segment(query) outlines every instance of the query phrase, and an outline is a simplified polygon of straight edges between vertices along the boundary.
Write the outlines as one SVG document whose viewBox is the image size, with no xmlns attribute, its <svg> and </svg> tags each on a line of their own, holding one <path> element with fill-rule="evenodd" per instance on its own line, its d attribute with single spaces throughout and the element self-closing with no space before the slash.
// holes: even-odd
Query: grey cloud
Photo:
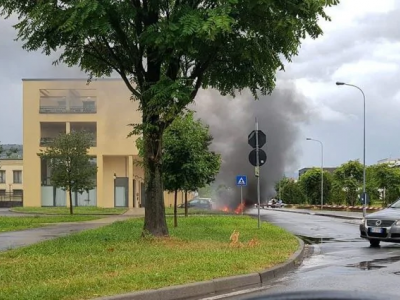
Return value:
<svg viewBox="0 0 400 300">
<path fill-rule="evenodd" d="M 244 190 L 247 200 L 256 201 L 256 193 L 254 171 L 248 160 L 248 155 L 252 149 L 247 142 L 248 134 L 254 129 L 255 117 L 259 120 L 259 128 L 267 135 L 267 143 L 263 148 L 266 152 L 268 157 L 267 162 L 261 169 L 261 180 L 263 189 L 262 193 L 263 199 L 274 195 L 274 184 L 286 171 L 296 169 L 299 165 L 300 150 L 298 144 L 301 133 L 300 126 L 308 122 L 309 118 L 307 105 L 303 97 L 292 85 L 288 84 L 285 89 L 276 89 L 271 96 L 261 97 L 260 101 L 255 101 L 249 93 L 245 92 L 235 98 L 222 97 L 215 91 L 202 91 L 193 107 L 197 115 L 206 123 L 210 125 L 210 131 L 214 138 L 213 147 L 216 151 L 222 154 L 223 164 L 217 182 L 232 187 L 237 191 L 234 180 L 236 175 L 247 175 L 249 179 L 249 187 Z M 240 197 L 235 196 L 236 204 Z"/>
<path fill-rule="evenodd" d="M 396 42 L 400 41 L 400 33 L 399 29 L 400 21 L 400 9 L 397 9 L 384 14 L 374 15 L 370 15 L 363 17 L 359 22 L 364 25 L 360 33 L 364 40 L 370 40 L 368 41 L 377 40 L 387 40 Z"/>
<path fill-rule="evenodd" d="M 334 85 L 335 74 L 345 64 L 351 64 L 364 60 L 372 60 L 394 64 L 400 64 L 394 59 L 378 58 L 373 55 L 374 51 L 383 47 L 385 42 L 398 42 L 400 33 L 398 27 L 400 12 L 400 1 L 396 1 L 397 9 L 387 14 L 372 13 L 356 20 L 355 25 L 344 29 L 330 30 L 320 39 L 306 41 L 300 50 L 299 56 L 294 58 L 293 63 L 287 64 L 285 73 L 278 73 L 278 89 L 286 87 L 288 82 L 303 78 L 313 82 Z M 303 120 L 303 113 L 293 113 L 282 104 L 269 104 L 280 110 L 277 114 L 283 121 L 290 120 L 294 124 L 296 140 L 285 159 L 285 167 L 292 169 L 301 166 L 318 163 L 319 148 L 299 142 L 301 134 L 326 139 L 326 162 L 334 164 L 360 156 L 360 135 L 362 116 L 362 99 L 358 91 L 343 87 L 334 87 L 315 96 L 328 107 L 345 115 L 354 114 L 357 118 L 344 121 L 322 122 L 309 105 L 301 105 L 307 117 Z M 22 96 L 21 79 L 29 77 L 86 77 L 79 69 L 62 66 L 55 67 L 51 65 L 56 56 L 48 57 L 40 53 L 28 53 L 21 48 L 22 43 L 13 41 L 17 34 L 11 26 L 15 23 L 15 19 L 5 21 L 0 18 L 0 84 L 2 109 L 0 111 L 0 127 L 9 129 L 1 132 L 0 141 L 14 143 L 22 142 Z M 395 132 L 399 132 L 398 111 L 400 111 L 400 99 L 394 98 L 400 91 L 398 81 L 400 71 L 388 73 L 377 73 L 373 71 L 367 74 L 361 74 L 355 78 L 343 78 L 363 88 L 367 96 L 367 130 L 368 158 L 371 163 L 390 154 L 399 154 L 400 143 L 395 136 Z M 227 124 L 222 127 L 226 132 L 226 141 L 221 140 L 217 145 L 232 155 L 237 148 L 235 143 L 240 140 L 234 135 L 240 132 L 244 139 L 239 142 L 245 144 L 238 151 L 250 150 L 246 142 L 248 131 L 253 129 L 232 121 L 233 116 L 242 114 L 245 121 L 252 123 L 251 113 L 259 112 L 263 107 L 261 103 L 257 108 L 247 104 L 247 100 L 252 103 L 246 93 L 234 100 L 221 99 L 210 92 L 217 101 L 206 100 L 202 94 L 198 102 L 198 110 L 205 105 L 216 106 L 222 111 L 220 115 L 210 113 L 207 120 L 213 124 L 223 118 Z M 340 24 L 340 13 L 332 20 L 332 24 Z M 272 99 L 277 96 L 277 90 L 267 102 L 275 103 Z M 303 157 L 300 150 L 301 146 L 306 150 Z M 267 109 L 266 116 L 271 115 L 271 109 Z M 228 174 L 226 178 L 233 178 L 234 174 Z M 244 163 L 249 166 L 246 155 Z M 277 143 L 272 138 L 271 143 Z"/>
</svg>

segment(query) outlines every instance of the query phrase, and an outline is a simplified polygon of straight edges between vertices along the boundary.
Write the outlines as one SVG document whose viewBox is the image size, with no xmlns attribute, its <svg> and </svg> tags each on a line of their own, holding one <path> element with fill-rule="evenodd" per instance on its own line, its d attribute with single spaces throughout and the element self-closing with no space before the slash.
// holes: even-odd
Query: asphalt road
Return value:
<svg viewBox="0 0 400 300">
<path fill-rule="evenodd" d="M 102 218 L 90 221 L 65 223 L 56 223 L 43 227 L 29 229 L 9 232 L 0 232 L 0 252 L 9 250 L 15 248 L 26 246 L 48 240 L 60 237 L 90 229 L 98 228 L 112 223 L 116 221 L 125 220 L 135 216 L 133 215 L 116 215 L 114 216 L 105 216 Z M 33 215 L 21 214 L 11 212 L 7 209 L 0 208 L 0 217 L 16 217 L 20 216 L 27 217 L 33 217 Z"/>
<path fill-rule="evenodd" d="M 0 217 L 3 216 L 26 216 L 26 214 L 16 213 L 11 211 L 7 208 L 0 208 Z"/>
<path fill-rule="evenodd" d="M 362 291 L 371 293 L 383 293 L 398 296 L 400 289 L 400 245 L 386 243 L 382 243 L 380 248 L 370 248 L 369 242 L 359 238 L 358 225 L 356 220 L 346 220 L 335 218 L 312 215 L 305 215 L 294 213 L 282 212 L 270 210 L 261 210 L 263 219 L 289 230 L 309 242 L 313 254 L 304 260 L 303 264 L 298 269 L 268 286 L 257 289 L 249 290 L 245 295 L 240 292 L 204 298 L 209 300 L 222 299 L 239 300 L 268 295 L 272 293 L 313 290 L 327 290 Z"/>
</svg>

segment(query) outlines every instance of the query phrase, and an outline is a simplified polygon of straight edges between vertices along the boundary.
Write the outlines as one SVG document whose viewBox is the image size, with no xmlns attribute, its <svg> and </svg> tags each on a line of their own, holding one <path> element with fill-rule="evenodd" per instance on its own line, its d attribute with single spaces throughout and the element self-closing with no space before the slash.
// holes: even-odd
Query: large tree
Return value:
<svg viewBox="0 0 400 300">
<path fill-rule="evenodd" d="M 189 103 L 193 101 L 199 89 L 209 87 L 217 89 L 224 95 L 247 88 L 257 97 L 257 93 L 270 93 L 274 88 L 276 71 L 283 68 L 283 60 L 289 61 L 297 53 L 302 39 L 308 36 L 315 39 L 323 33 L 318 24 L 319 18 L 330 19 L 324 12 L 325 7 L 338 4 L 339 0 L 263 0 L 255 1 L 233 0 L 104 0 L 100 1 L 86 0 L 28 1 L 24 0 L 0 0 L 0 10 L 6 18 L 13 14 L 19 15 L 19 21 L 15 26 L 20 40 L 24 41 L 24 50 L 33 51 L 41 49 L 47 55 L 59 50 L 61 54 L 56 63 L 63 62 L 70 66 L 78 65 L 92 77 L 110 76 L 114 72 L 119 74 L 135 99 L 139 101 L 142 114 L 142 124 L 137 127 L 137 134 L 142 133 L 144 138 L 144 156 L 146 204 L 144 230 L 154 235 L 168 235 L 164 209 L 162 175 L 162 137 L 164 131 Z"/>
<path fill-rule="evenodd" d="M 73 201 L 72 192 L 77 192 L 81 193 L 91 189 L 95 186 L 95 181 L 94 179 L 97 173 L 97 166 L 91 162 L 91 158 L 88 154 L 88 150 L 92 144 L 92 134 L 82 131 L 79 131 L 66 134 L 60 134 L 46 149 L 42 151 L 37 155 L 49 163 L 51 171 L 50 180 L 54 186 L 61 188 L 69 193 L 70 214 L 73 214 Z"/>
<path fill-rule="evenodd" d="M 344 192 L 346 204 L 352 206 L 353 206 L 357 203 L 358 197 L 361 192 L 361 188 L 363 176 L 363 167 L 361 163 L 357 160 L 350 160 L 339 167 L 335 170 L 334 175 L 334 181 L 335 189 Z"/>
<path fill-rule="evenodd" d="M 304 193 L 299 183 L 294 180 L 290 178 L 285 177 L 281 179 L 281 181 L 276 184 L 275 189 L 278 195 L 284 203 L 289 204 L 303 204 L 306 200 L 305 194 Z"/>
<path fill-rule="evenodd" d="M 310 204 L 318 205 L 321 204 L 321 168 L 312 168 L 300 177 L 299 183 L 306 197 Z M 332 182 L 332 178 L 331 174 L 324 170 L 323 175 L 323 188 L 324 204 L 328 203 L 330 199 L 331 194 Z"/>
<path fill-rule="evenodd" d="M 209 132 L 209 128 L 203 124 L 200 120 L 195 120 L 192 112 L 188 112 L 183 116 L 177 117 L 164 133 L 163 140 L 163 164 L 162 166 L 164 189 L 174 193 L 174 226 L 177 227 L 177 194 L 178 190 L 189 191 L 194 191 L 207 185 L 213 182 L 219 171 L 220 165 L 220 156 L 209 149 L 212 141 L 212 137 Z M 143 143 L 141 139 L 138 139 L 137 143 L 139 150 L 143 149 Z M 187 198 L 185 195 L 185 212 L 187 216 Z M 139 154 L 143 155 L 143 150 Z"/>
<path fill-rule="evenodd" d="M 398 199 L 400 196 L 400 169 L 389 164 L 379 164 L 368 167 L 371 171 L 369 181 L 368 179 L 369 186 L 373 187 L 373 190 L 381 192 L 380 198 L 384 207 Z"/>
<path fill-rule="evenodd" d="M 185 191 L 185 216 L 188 216 L 187 195 L 187 191 L 195 191 L 208 185 L 215 181 L 215 178 L 219 171 L 221 163 L 221 158 L 219 154 L 217 154 L 209 149 L 213 139 L 209 132 L 208 126 L 204 126 L 200 120 L 194 120 L 193 113 L 189 113 L 179 122 L 181 139 L 178 147 L 183 147 L 182 142 L 185 141 L 185 146 L 187 154 L 185 159 L 174 156 L 170 157 L 174 160 L 181 161 L 182 165 L 181 172 L 184 179 L 183 184 L 183 188 Z M 180 133 L 176 132 L 171 138 L 175 135 Z"/>
</svg>

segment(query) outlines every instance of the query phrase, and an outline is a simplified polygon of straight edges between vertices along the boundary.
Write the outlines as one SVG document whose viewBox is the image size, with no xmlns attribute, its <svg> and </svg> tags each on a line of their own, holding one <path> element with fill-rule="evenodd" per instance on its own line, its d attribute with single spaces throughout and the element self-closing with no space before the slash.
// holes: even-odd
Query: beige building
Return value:
<svg viewBox="0 0 400 300">
<path fill-rule="evenodd" d="M 59 188 L 53 187 L 49 179 L 51 172 L 46 161 L 40 159 L 37 154 L 40 150 L 45 148 L 58 134 L 84 129 L 94 134 L 95 138 L 89 152 L 98 168 L 96 188 L 86 193 L 73 195 L 75 206 L 121 207 L 143 207 L 145 203 L 143 177 L 143 169 L 135 163 L 139 158 L 135 143 L 137 136 L 127 138 L 132 129 L 128 124 L 141 123 L 141 115 L 138 109 L 138 102 L 130 100 L 131 95 L 121 79 L 101 79 L 87 84 L 86 79 L 23 79 L 23 140 L 24 150 L 23 163 L 24 171 L 23 176 L 25 200 L 23 206 L 68 206 L 68 194 Z M 170 206 L 173 202 L 173 195 L 165 192 L 165 205 Z M 179 197 L 180 203 L 183 198 L 180 193 Z"/>
<path fill-rule="evenodd" d="M 396 167 L 400 167 L 400 158 L 385 158 L 387 159 L 382 159 L 377 162 L 377 164 L 389 164 L 391 166 Z"/>
<path fill-rule="evenodd" d="M 9 200 L 8 197 L 17 197 L 22 199 L 23 191 L 23 183 L 22 179 L 23 173 L 23 163 L 22 159 L 0 159 L 0 200 Z"/>
</svg>

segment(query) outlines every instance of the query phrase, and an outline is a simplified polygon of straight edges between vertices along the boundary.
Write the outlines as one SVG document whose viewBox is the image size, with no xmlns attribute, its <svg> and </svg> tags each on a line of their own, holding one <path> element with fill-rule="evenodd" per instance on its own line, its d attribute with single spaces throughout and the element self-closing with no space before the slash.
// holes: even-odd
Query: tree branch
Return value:
<svg viewBox="0 0 400 300">
<path fill-rule="evenodd" d="M 171 78 L 170 79 L 175 81 L 176 80 L 180 69 L 180 65 L 181 57 L 180 55 L 175 55 L 177 56 L 171 57 L 166 73 L 167 77 Z"/>
<path fill-rule="evenodd" d="M 138 98 L 142 97 L 141 96 L 141 95 L 137 90 L 133 88 L 129 80 L 124 72 L 116 66 L 111 63 L 102 57 L 102 56 L 99 50 L 89 41 L 89 43 L 91 46 L 91 48 L 99 55 L 96 55 L 92 53 L 87 51 L 87 55 L 88 54 L 101 61 L 109 65 L 120 75 L 127 87 L 132 93 L 134 95 Z"/>
<path fill-rule="evenodd" d="M 125 73 L 121 72 L 119 72 L 116 70 L 117 72 L 121 77 L 128 88 L 132 93 L 134 95 L 139 99 L 141 99 L 141 93 L 140 93 L 132 86 L 130 81 L 127 77 Z"/>
<path fill-rule="evenodd" d="M 191 94 L 191 99 L 193 100 L 196 96 L 202 84 L 203 77 L 205 70 L 209 67 L 213 60 L 215 60 L 215 59 L 217 55 L 219 46 L 213 51 L 211 51 L 208 57 L 204 62 L 200 62 L 195 66 L 190 78 L 191 79 L 196 81 L 193 92 Z"/>
<path fill-rule="evenodd" d="M 97 53 L 95 54 L 93 53 L 87 50 L 88 49 L 84 50 L 89 55 L 90 55 L 95 58 L 101 61 L 107 65 L 109 65 L 118 72 L 118 67 L 113 64 L 109 61 L 104 58 L 101 53 L 96 47 L 90 40 L 86 40 L 88 41 L 88 44 L 93 51 Z"/>
</svg>

